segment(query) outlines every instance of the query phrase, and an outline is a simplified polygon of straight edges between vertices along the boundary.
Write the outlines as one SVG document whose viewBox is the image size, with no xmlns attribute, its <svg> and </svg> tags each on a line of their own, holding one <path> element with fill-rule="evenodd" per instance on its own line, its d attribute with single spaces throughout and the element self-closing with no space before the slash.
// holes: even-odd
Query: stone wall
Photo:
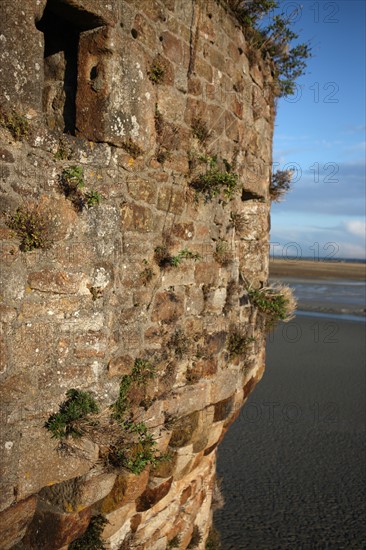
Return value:
<svg viewBox="0 0 366 550">
<path fill-rule="evenodd" d="M 102 514 L 108 521 L 102 533 L 107 548 L 166 549 L 179 539 L 179 548 L 204 548 L 210 526 L 217 446 L 264 370 L 264 322 L 249 301 L 245 286 L 266 283 L 268 273 L 269 183 L 274 112 L 270 69 L 250 50 L 233 15 L 219 1 L 139 0 L 1 0 L 0 130 L 1 254 L 1 503 L 0 528 L 2 548 L 63 549 L 85 532 L 92 517 Z M 143 424 L 156 441 L 156 451 L 169 454 L 169 459 L 136 472 L 108 461 L 108 429 L 117 429 L 109 414 L 120 393 L 121 381 L 132 380 L 136 360 L 154 370 L 153 376 L 133 381 L 128 398 L 128 421 Z M 87 428 L 82 438 L 57 440 L 44 425 L 59 408 L 71 388 L 91 392 L 99 406 L 105 439 Z M 19 226 L 20 214 L 38 220 L 46 247 L 30 249 Z M 217 195 L 196 183 L 212 173 L 238 182 L 231 197 L 224 187 Z M 85 184 L 83 189 L 67 189 L 67 175 L 77 172 Z M 102 200 L 86 201 L 94 193 Z"/>
</svg>

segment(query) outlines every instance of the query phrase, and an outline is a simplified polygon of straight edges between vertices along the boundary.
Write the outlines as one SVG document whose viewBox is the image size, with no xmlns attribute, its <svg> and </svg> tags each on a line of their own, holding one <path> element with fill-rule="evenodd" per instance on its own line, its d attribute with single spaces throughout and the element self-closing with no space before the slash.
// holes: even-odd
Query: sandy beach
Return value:
<svg viewBox="0 0 366 550">
<path fill-rule="evenodd" d="M 361 550 L 366 547 L 364 523 L 365 511 L 364 489 L 365 485 L 365 379 L 364 358 L 366 350 L 363 322 L 351 322 L 298 316 L 288 324 L 281 324 L 269 338 L 267 348 L 267 366 L 263 379 L 257 386 L 219 448 L 218 476 L 223 478 L 223 490 L 226 502 L 225 508 L 215 513 L 215 521 L 222 534 L 223 550 L 299 550 L 330 549 Z"/>
<path fill-rule="evenodd" d="M 296 278 L 300 279 L 304 278 L 309 279 L 344 279 L 358 281 L 365 281 L 366 277 L 366 263 L 337 262 L 333 262 L 306 260 L 294 260 L 270 259 L 269 268 L 271 278 Z"/>
</svg>

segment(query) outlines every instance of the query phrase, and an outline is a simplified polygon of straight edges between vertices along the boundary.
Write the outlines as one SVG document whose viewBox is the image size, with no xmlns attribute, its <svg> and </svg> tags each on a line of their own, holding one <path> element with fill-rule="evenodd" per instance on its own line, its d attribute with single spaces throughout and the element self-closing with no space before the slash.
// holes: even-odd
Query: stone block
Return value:
<svg viewBox="0 0 366 550">
<path fill-rule="evenodd" d="M 152 85 L 149 81 L 143 53 L 139 44 L 131 36 L 127 38 L 120 26 L 113 27 L 102 27 L 81 35 L 79 47 L 79 64 L 78 83 L 76 103 L 76 124 L 80 132 L 90 140 L 107 142 L 121 147 L 130 140 L 144 150 L 151 150 L 154 144 L 155 129 L 154 120 L 155 106 L 152 92 Z M 154 41 L 156 36 L 154 30 Z"/>
<path fill-rule="evenodd" d="M 148 482 L 149 476 L 149 469 L 145 469 L 141 474 L 137 475 L 128 472 L 124 472 L 117 476 L 117 478 L 111 491 L 108 496 L 106 496 L 101 505 L 101 512 L 104 514 L 108 514 L 124 506 L 129 503 L 134 502 L 144 491 Z"/>
<path fill-rule="evenodd" d="M 89 332 L 85 334 L 80 335 L 75 338 L 75 346 L 74 353 L 75 357 L 79 358 L 83 358 L 104 357 L 106 353 L 107 342 L 105 334 L 98 332 Z"/>
<path fill-rule="evenodd" d="M 219 288 L 214 290 L 208 290 L 205 294 L 205 311 L 211 313 L 219 314 L 222 313 L 224 307 L 226 302 L 227 291 L 226 288 Z"/>
<path fill-rule="evenodd" d="M 185 205 L 185 194 L 183 190 L 176 186 L 172 186 L 170 187 L 161 187 L 159 190 L 157 208 L 166 212 L 179 215 L 184 211 Z"/>
<path fill-rule="evenodd" d="M 167 58 L 178 65 L 181 64 L 183 57 L 183 52 L 182 43 L 179 38 L 168 31 L 166 31 L 161 34 L 162 38 L 163 51 Z"/>
<path fill-rule="evenodd" d="M 182 296 L 170 291 L 164 291 L 156 294 L 151 318 L 152 321 L 157 321 L 172 322 L 178 320 L 184 311 L 184 305 Z"/>
<path fill-rule="evenodd" d="M 108 376 L 111 377 L 127 375 L 131 374 L 134 362 L 132 357 L 129 355 L 120 355 L 110 360 L 108 367 Z"/>
<path fill-rule="evenodd" d="M 189 315 L 200 315 L 204 308 L 204 298 L 203 293 L 201 288 L 197 288 L 196 286 L 192 285 L 187 289 L 186 294 L 186 310 Z"/>
<path fill-rule="evenodd" d="M 86 508 L 106 497 L 112 490 L 115 484 L 116 478 L 117 477 L 115 473 L 100 473 L 96 475 L 92 474 L 88 474 L 81 484 L 80 491 L 80 496 L 78 510 Z"/>
<path fill-rule="evenodd" d="M 143 13 L 138 13 L 135 18 L 133 24 L 133 30 L 137 40 L 145 45 L 150 49 L 154 51 L 157 47 L 157 37 L 155 29 L 146 18 Z"/>
<path fill-rule="evenodd" d="M 200 414 L 196 411 L 186 416 L 181 418 L 173 424 L 171 437 L 169 443 L 170 447 L 181 447 L 185 446 L 189 444 L 198 426 L 199 415 Z"/>
<path fill-rule="evenodd" d="M 105 540 L 111 537 L 122 528 L 127 521 L 131 518 L 131 530 L 132 528 L 132 519 L 135 518 L 134 522 L 136 523 L 136 506 L 134 502 L 131 502 L 116 510 L 106 514 L 106 518 L 108 522 L 102 534 L 102 538 Z M 141 517 L 139 514 L 138 516 L 141 522 Z"/>
<path fill-rule="evenodd" d="M 234 394 L 237 388 L 239 388 L 240 378 L 237 371 L 226 369 L 221 372 L 217 374 L 215 378 L 215 382 L 212 386 L 211 402 L 216 403 L 223 400 L 228 398 Z"/>
<path fill-rule="evenodd" d="M 132 204 L 127 203 L 122 205 L 121 212 L 121 220 L 123 229 L 128 230 L 132 230 L 142 232 L 152 232 L 155 228 L 155 224 L 156 218 L 155 218 L 151 209 L 142 205 Z"/>
<path fill-rule="evenodd" d="M 151 180 L 145 180 L 141 178 L 132 176 L 127 178 L 127 183 L 128 191 L 131 197 L 136 200 L 142 200 L 151 204 L 155 202 L 156 194 L 156 183 Z"/>
<path fill-rule="evenodd" d="M 136 503 L 136 512 L 143 512 L 153 507 L 167 495 L 171 487 L 173 480 L 173 476 L 168 479 L 163 480 L 156 478 L 150 481 L 148 486 L 142 494 L 138 499 Z"/>
<path fill-rule="evenodd" d="M 219 284 L 220 272 L 220 268 L 216 262 L 198 262 L 195 267 L 195 280 L 197 284 L 201 284 L 213 286 Z"/>
<path fill-rule="evenodd" d="M 91 517 L 91 509 L 86 509 L 77 513 L 70 513 L 66 514 L 60 513 L 42 506 L 40 506 L 37 510 L 23 540 L 23 545 L 30 550 L 58 550 L 63 546 L 70 543 L 81 536 L 87 528 Z"/>
<path fill-rule="evenodd" d="M 161 280 L 164 287 L 172 287 L 184 285 L 192 285 L 194 282 L 194 260 L 188 260 L 183 260 L 181 264 L 176 267 L 172 267 L 168 269 L 163 272 Z"/>
<path fill-rule="evenodd" d="M 77 294 L 75 293 L 89 294 L 89 291 L 86 286 L 87 280 L 85 274 L 81 273 L 73 273 L 64 271 L 60 271 L 42 270 L 44 271 L 30 273 L 28 277 L 28 283 L 31 289 L 43 292 L 51 292 L 61 294 Z"/>
<path fill-rule="evenodd" d="M 18 475 L 18 493 L 20 498 L 23 498 L 38 491 L 43 487 L 82 475 L 88 472 L 93 464 L 98 460 L 99 451 L 97 445 L 86 439 L 76 440 L 70 441 L 72 451 L 70 455 L 64 456 L 58 449 L 58 443 L 52 439 L 48 431 L 42 427 L 38 428 L 29 426 L 23 433 L 20 441 Z"/>
<path fill-rule="evenodd" d="M 23 538 L 27 528 L 33 517 L 36 509 L 37 500 L 35 496 L 30 497 L 17 503 L 0 513 L 0 530 L 1 548 L 4 550 L 8 550 L 10 549 Z"/>
<path fill-rule="evenodd" d="M 197 384 L 185 386 L 176 390 L 171 398 L 168 402 L 166 408 L 167 413 L 176 416 L 181 417 L 203 408 L 211 403 L 210 389 L 211 383 L 206 380 L 200 380 Z"/>
<path fill-rule="evenodd" d="M 222 421 L 226 419 L 231 413 L 233 409 L 234 398 L 233 397 L 229 397 L 229 398 L 223 400 L 215 404 L 214 421 L 215 422 Z"/>
<path fill-rule="evenodd" d="M 26 4 L 12 3 L 2 3 L 2 15 L 0 23 L 0 36 L 2 36 L 2 46 L 0 56 L 0 93 L 1 103 L 10 107 L 19 106 L 22 114 L 28 111 L 30 116 L 35 115 L 34 111 L 41 111 L 42 101 L 43 73 L 42 69 L 43 55 L 43 41 L 34 23 L 36 14 L 38 15 L 44 7 L 46 2 L 42 0 L 36 8 L 33 1 Z"/>
</svg>

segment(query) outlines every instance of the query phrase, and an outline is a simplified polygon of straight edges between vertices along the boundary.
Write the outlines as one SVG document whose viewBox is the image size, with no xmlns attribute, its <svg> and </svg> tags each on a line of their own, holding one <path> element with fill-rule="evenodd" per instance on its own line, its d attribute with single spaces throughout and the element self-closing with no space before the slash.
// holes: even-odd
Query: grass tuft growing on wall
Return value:
<svg viewBox="0 0 366 550">
<path fill-rule="evenodd" d="M 34 249 L 48 249 L 52 243 L 50 236 L 50 225 L 47 219 L 38 214 L 36 210 L 28 207 L 19 207 L 14 214 L 10 215 L 6 218 L 6 225 L 16 233 L 20 240 L 20 250 L 26 252 L 31 251 Z"/>
</svg>

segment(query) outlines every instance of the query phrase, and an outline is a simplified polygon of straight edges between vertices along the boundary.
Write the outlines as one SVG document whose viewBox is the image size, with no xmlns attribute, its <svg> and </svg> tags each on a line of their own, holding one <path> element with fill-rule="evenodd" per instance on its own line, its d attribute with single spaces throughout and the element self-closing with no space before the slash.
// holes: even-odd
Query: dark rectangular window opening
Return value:
<svg viewBox="0 0 366 550">
<path fill-rule="evenodd" d="M 43 108 L 46 118 L 47 125 L 52 129 L 73 135 L 76 133 L 76 102 L 78 71 L 78 55 L 80 32 L 102 26 L 103 22 L 97 16 L 69 5 L 66 0 L 48 0 L 47 4 L 42 17 L 36 25 L 37 29 L 44 33 L 44 73 Z"/>
</svg>

